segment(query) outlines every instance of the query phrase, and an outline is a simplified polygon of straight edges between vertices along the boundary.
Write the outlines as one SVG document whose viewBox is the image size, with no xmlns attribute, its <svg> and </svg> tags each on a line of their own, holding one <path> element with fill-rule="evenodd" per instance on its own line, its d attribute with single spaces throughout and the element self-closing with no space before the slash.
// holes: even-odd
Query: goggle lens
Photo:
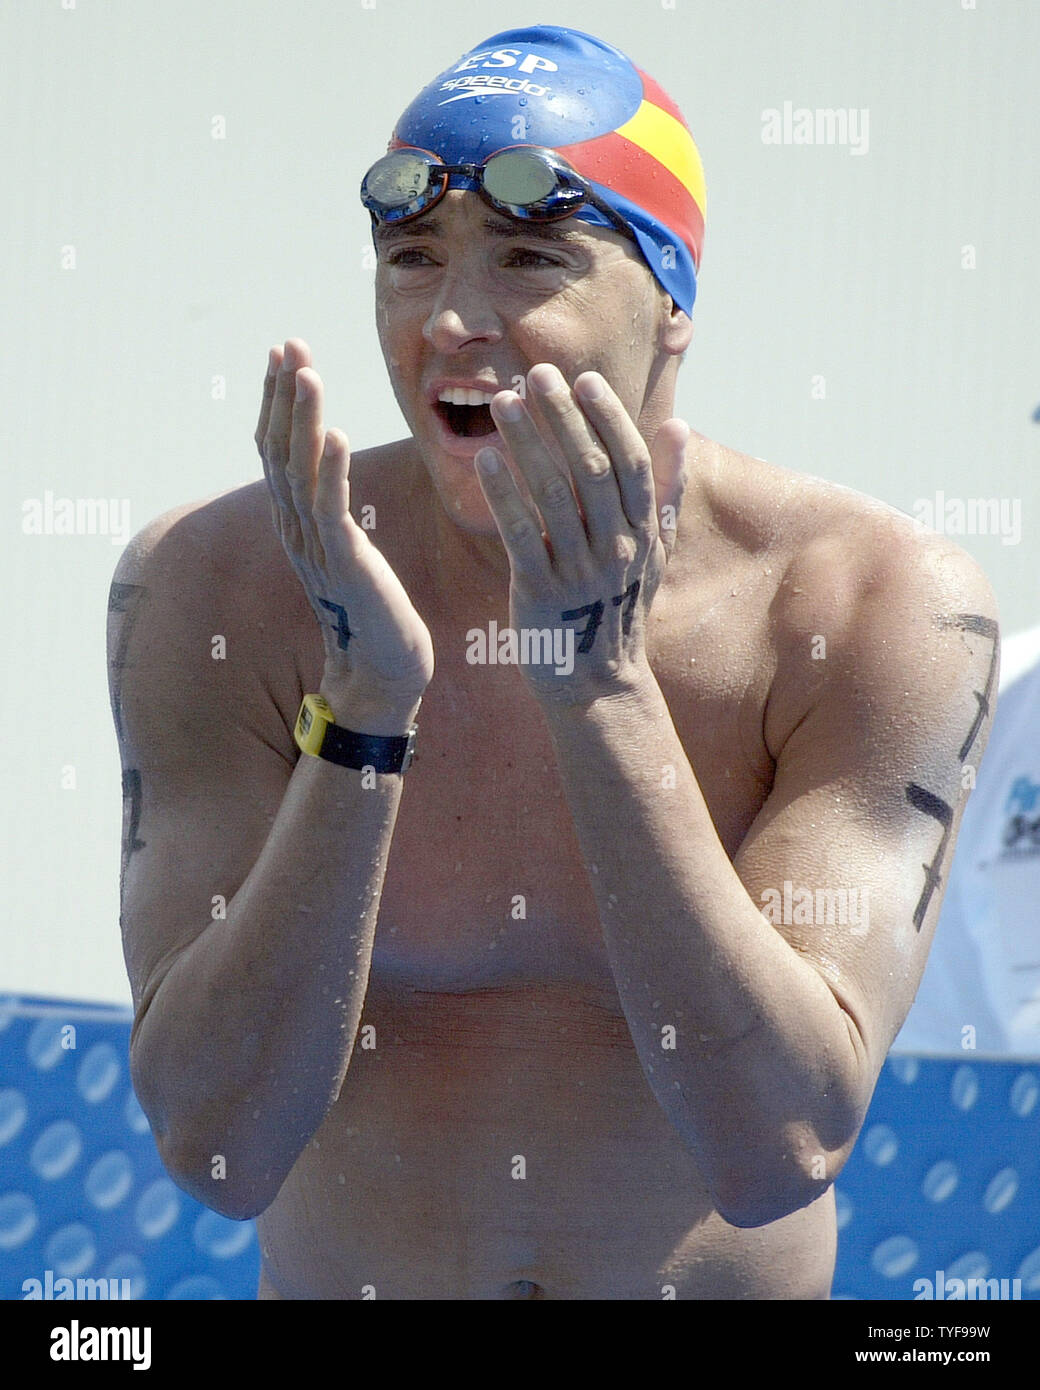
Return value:
<svg viewBox="0 0 1040 1390">
<path fill-rule="evenodd" d="M 608 222 L 629 237 L 633 234 L 624 222 L 585 185 L 584 180 L 546 148 L 526 147 L 501 151 L 491 155 L 484 165 L 445 165 L 430 151 L 403 148 L 392 151 L 376 162 L 366 175 L 361 188 L 361 200 L 379 222 L 393 222 L 415 217 L 437 202 L 447 189 L 450 175 L 459 174 L 475 181 L 483 197 L 497 209 L 522 220 L 555 220 L 570 215 L 586 202 L 606 216 Z"/>
<path fill-rule="evenodd" d="M 560 183 L 557 173 L 543 159 L 529 153 L 517 151 L 503 153 L 489 160 L 484 170 L 483 185 L 490 197 L 501 204 L 531 209 L 547 200 Z"/>
<path fill-rule="evenodd" d="M 397 211 L 418 202 L 420 208 L 431 187 L 431 171 L 430 164 L 417 155 L 412 155 L 402 151 L 393 153 L 378 161 L 369 171 L 365 178 L 364 189 L 367 200 L 376 205 L 377 213 L 380 208 Z"/>
</svg>

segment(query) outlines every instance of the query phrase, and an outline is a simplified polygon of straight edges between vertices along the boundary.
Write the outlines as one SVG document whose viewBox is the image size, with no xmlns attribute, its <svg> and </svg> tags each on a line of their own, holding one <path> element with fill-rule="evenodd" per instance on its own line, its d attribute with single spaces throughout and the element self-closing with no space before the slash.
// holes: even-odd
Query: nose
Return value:
<svg viewBox="0 0 1040 1390">
<path fill-rule="evenodd" d="M 503 328 L 488 287 L 465 266 L 453 266 L 445 270 L 431 311 L 423 327 L 423 335 L 435 350 L 444 354 L 457 352 L 471 343 L 496 344 L 503 338 Z"/>
</svg>

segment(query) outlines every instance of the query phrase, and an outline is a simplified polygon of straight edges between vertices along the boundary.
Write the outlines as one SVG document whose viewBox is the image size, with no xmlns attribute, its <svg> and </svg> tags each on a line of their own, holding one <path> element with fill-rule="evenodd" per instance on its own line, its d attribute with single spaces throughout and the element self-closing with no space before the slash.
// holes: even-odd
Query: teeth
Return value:
<svg viewBox="0 0 1040 1390">
<path fill-rule="evenodd" d="M 489 405 L 495 393 L 490 393 L 470 388 L 456 387 L 458 388 L 447 388 L 441 391 L 438 398 L 440 402 L 449 403 L 455 405 L 477 406 L 482 404 Z"/>
</svg>

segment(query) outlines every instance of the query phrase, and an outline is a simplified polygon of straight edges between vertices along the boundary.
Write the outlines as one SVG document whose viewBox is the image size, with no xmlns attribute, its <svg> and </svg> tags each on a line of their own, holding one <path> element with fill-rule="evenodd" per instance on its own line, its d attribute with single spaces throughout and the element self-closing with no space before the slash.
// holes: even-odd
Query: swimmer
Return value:
<svg viewBox="0 0 1040 1390">
<path fill-rule="evenodd" d="M 409 435 L 357 453 L 323 417 L 323 382 L 301 337 L 271 349 L 256 436 L 265 478 L 159 517 L 126 548 L 113 581 L 110 664 L 125 795 L 121 919 L 135 1007 L 131 1073 L 169 1174 L 210 1209 L 259 1223 L 262 1299 L 825 1299 L 837 1245 L 833 1184 L 854 1144 L 883 1062 L 923 973 L 966 793 L 988 735 L 997 655 L 994 595 L 976 564 L 957 546 L 868 497 L 770 464 L 707 438 L 673 415 L 678 368 L 691 340 L 706 209 L 699 153 L 678 106 L 622 53 L 585 33 L 541 26 L 498 33 L 443 71 L 407 108 L 361 183 L 377 254 L 376 313 L 382 350 Z"/>
</svg>

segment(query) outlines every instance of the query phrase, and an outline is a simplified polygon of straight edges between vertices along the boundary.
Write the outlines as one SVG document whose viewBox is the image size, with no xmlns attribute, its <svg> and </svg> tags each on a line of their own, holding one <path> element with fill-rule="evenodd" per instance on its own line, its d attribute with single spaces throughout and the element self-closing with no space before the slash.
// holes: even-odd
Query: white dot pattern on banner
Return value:
<svg viewBox="0 0 1040 1390">
<path fill-rule="evenodd" d="M 139 1257 L 131 1253 L 127 1253 L 116 1256 L 107 1263 L 102 1272 L 102 1278 L 119 1281 L 126 1279 L 130 1280 L 130 1294 L 132 1299 L 141 1299 L 147 1297 L 148 1281 L 145 1265 Z"/>
<path fill-rule="evenodd" d="M 854 1213 L 854 1205 L 844 1191 L 836 1188 L 835 1193 L 836 1223 L 839 1233 L 851 1221 Z"/>
<path fill-rule="evenodd" d="M 34 1233 L 38 1225 L 38 1217 L 35 1205 L 29 1196 L 21 1192 L 11 1192 L 0 1196 L 0 1250 L 13 1250 L 28 1240 Z"/>
<path fill-rule="evenodd" d="M 82 1152 L 83 1144 L 81 1133 L 77 1126 L 70 1121 L 57 1121 L 42 1131 L 36 1140 L 30 1152 L 29 1159 L 32 1170 L 40 1177 L 50 1181 L 56 1180 L 68 1174 L 78 1161 Z"/>
<path fill-rule="evenodd" d="M 0 1146 L 8 1143 L 18 1135 L 24 1126 L 28 1113 L 27 1101 L 22 1093 L 12 1088 L 8 1088 L 0 1092 Z"/>
<path fill-rule="evenodd" d="M 874 1249 L 871 1259 L 872 1267 L 887 1279 L 895 1279 L 908 1273 L 916 1264 L 918 1256 L 918 1246 L 909 1236 L 899 1235 L 884 1241 Z"/>
<path fill-rule="evenodd" d="M 941 1160 L 930 1168 L 922 1183 L 922 1194 L 931 1202 L 938 1203 L 946 1201 L 957 1188 L 959 1181 L 959 1172 L 956 1164 L 948 1160 Z"/>
<path fill-rule="evenodd" d="M 60 1276 L 74 1278 L 85 1275 L 93 1264 L 96 1254 L 96 1244 L 94 1233 L 83 1224 L 73 1223 L 60 1229 L 52 1235 L 45 1246 L 44 1257 L 47 1266 Z"/>
<path fill-rule="evenodd" d="M 173 1287 L 167 1295 L 168 1300 L 184 1300 L 203 1301 L 224 1300 L 227 1296 L 217 1280 L 209 1276 L 194 1276 L 181 1281 Z"/>
<path fill-rule="evenodd" d="M 889 1064 L 894 1075 L 905 1084 L 912 1084 L 917 1078 L 919 1071 L 919 1060 L 912 1055 L 896 1056 L 889 1059 Z"/>
<path fill-rule="evenodd" d="M 253 1234 L 247 1224 L 230 1220 L 213 1211 L 206 1211 L 199 1218 L 194 1227 L 194 1240 L 197 1247 L 215 1259 L 226 1259 L 243 1253 L 250 1243 Z"/>
<path fill-rule="evenodd" d="M 1024 1294 L 1032 1293 L 1040 1296 L 1040 1246 L 1024 1258 L 1015 1275 L 1022 1280 Z"/>
<path fill-rule="evenodd" d="M 114 1048 L 109 1043 L 101 1043 L 91 1048 L 84 1057 L 77 1076 L 77 1087 L 81 1096 L 87 1101 L 95 1104 L 105 1099 L 119 1081 L 122 1069 Z"/>
<path fill-rule="evenodd" d="M 865 1152 L 872 1162 L 879 1166 L 886 1166 L 895 1160 L 899 1146 L 894 1132 L 889 1126 L 879 1124 L 871 1127 L 864 1133 L 861 1140 Z"/>
<path fill-rule="evenodd" d="M 945 1271 L 946 1279 L 980 1279 L 988 1277 L 990 1270 L 990 1262 L 984 1253 L 980 1251 L 968 1251 L 953 1260 Z"/>
<path fill-rule="evenodd" d="M 90 1168 L 84 1182 L 85 1194 L 93 1206 L 101 1210 L 109 1210 L 115 1207 L 128 1195 L 133 1183 L 133 1168 L 129 1158 L 123 1151 L 115 1150 L 102 1155 Z"/>
<path fill-rule="evenodd" d="M 124 1110 L 124 1119 L 127 1126 L 134 1134 L 143 1135 L 149 1133 L 149 1124 L 146 1116 L 134 1092 L 129 1089 Z"/>
<path fill-rule="evenodd" d="M 988 1279 L 1007 1293 L 1014 1278 L 1022 1283 L 1009 1297 L 1040 1298 L 1040 1251 L 1035 1238 L 1040 1225 L 1040 1077 L 1035 1067 L 1013 1062 L 930 1058 L 902 1055 L 889 1058 L 882 1072 L 860 1140 L 837 1182 L 835 1196 L 839 1222 L 839 1253 L 832 1298 L 913 1299 L 915 1281 L 926 1279 L 938 1290 L 940 1270 L 946 1280 Z"/>
<path fill-rule="evenodd" d="M 1026 1118 L 1031 1115 L 1040 1096 L 1040 1080 L 1035 1073 L 1025 1072 L 1018 1076 L 1011 1087 L 1009 1100 L 1012 1111 L 1021 1118 Z"/>
<path fill-rule="evenodd" d="M 979 1086 L 975 1072 L 970 1066 L 960 1066 L 955 1072 L 951 1082 L 951 1098 L 954 1104 L 961 1110 L 969 1110 L 977 1101 Z"/>
<path fill-rule="evenodd" d="M 0 998 L 0 1205 L 0 1299 L 24 1299 L 29 1279 L 43 1287 L 47 1276 L 130 1281 L 118 1289 L 132 1298 L 256 1298 L 259 1261 L 254 1222 L 233 1222 L 203 1207 L 177 1188 L 163 1170 L 148 1123 L 130 1084 L 128 1053 L 131 1013 L 127 1009 L 50 1000 L 20 1001 L 10 996 Z"/>
<path fill-rule="evenodd" d="M 63 1061 L 66 1056 L 70 1055 L 62 1045 L 64 1023 L 52 1017 L 44 1017 L 37 1022 L 29 1036 L 27 1047 L 28 1059 L 34 1068 L 42 1071 L 51 1069 Z"/>
<path fill-rule="evenodd" d="M 157 1239 L 170 1230 L 179 1216 L 180 1204 L 178 1192 L 174 1184 L 166 1177 L 153 1182 L 142 1194 L 135 1209 L 135 1218 L 139 1232 L 149 1239 Z"/>
<path fill-rule="evenodd" d="M 1000 1213 L 1013 1201 L 1018 1190 L 1019 1182 L 1018 1175 L 1013 1168 L 1005 1168 L 995 1175 L 987 1187 L 983 1197 L 983 1205 L 986 1211 L 992 1214 Z"/>
</svg>

